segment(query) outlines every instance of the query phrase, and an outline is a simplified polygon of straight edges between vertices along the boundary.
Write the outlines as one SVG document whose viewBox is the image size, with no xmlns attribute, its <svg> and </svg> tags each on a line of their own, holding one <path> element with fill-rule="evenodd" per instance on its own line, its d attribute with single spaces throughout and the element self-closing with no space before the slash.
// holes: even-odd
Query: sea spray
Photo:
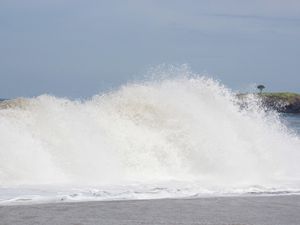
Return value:
<svg viewBox="0 0 300 225">
<path fill-rule="evenodd" d="M 215 80 L 191 74 L 183 71 L 181 76 L 127 84 L 114 91 L 94 96 L 89 100 L 77 101 L 45 95 L 0 103 L 0 185 L 12 187 L 21 185 L 30 186 L 60 186 L 109 187 L 127 185 L 134 191 L 149 185 L 153 188 L 158 188 L 162 185 L 180 196 L 172 187 L 179 186 L 188 193 L 188 189 L 192 187 L 194 193 L 215 191 L 242 192 L 241 187 L 258 187 L 284 190 L 299 188 L 300 172 L 299 156 L 300 140 L 280 122 L 278 115 L 273 112 L 266 112 L 255 98 L 248 101 L 247 107 L 241 107 L 235 94 Z"/>
</svg>

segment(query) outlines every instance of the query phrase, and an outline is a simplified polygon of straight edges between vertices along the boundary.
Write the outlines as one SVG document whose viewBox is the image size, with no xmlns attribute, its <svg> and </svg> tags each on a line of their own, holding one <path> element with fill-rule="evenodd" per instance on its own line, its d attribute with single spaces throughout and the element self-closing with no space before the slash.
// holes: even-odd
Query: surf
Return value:
<svg viewBox="0 0 300 225">
<path fill-rule="evenodd" d="M 300 141 L 298 136 L 284 125 L 277 113 L 265 110 L 254 96 L 248 98 L 247 107 L 242 107 L 236 94 L 216 80 L 195 74 L 185 69 L 174 75 L 171 71 L 163 72 L 169 76 L 160 76 L 149 80 L 125 84 L 118 89 L 99 94 L 85 100 L 74 100 L 47 95 L 30 98 L 22 98 L 1 103 L 0 108 L 0 186 L 13 188 L 18 186 L 43 187 L 72 187 L 76 186 L 93 187 L 128 187 L 132 190 L 140 189 L 147 193 L 154 188 L 163 187 L 162 192 L 173 189 L 172 196 L 176 196 L 176 186 L 190 194 L 221 192 L 245 192 L 260 187 L 262 191 L 269 190 L 299 190 L 300 170 L 299 162 L 300 156 L 299 151 Z M 183 196 L 182 192 L 177 192 L 177 196 Z"/>
</svg>

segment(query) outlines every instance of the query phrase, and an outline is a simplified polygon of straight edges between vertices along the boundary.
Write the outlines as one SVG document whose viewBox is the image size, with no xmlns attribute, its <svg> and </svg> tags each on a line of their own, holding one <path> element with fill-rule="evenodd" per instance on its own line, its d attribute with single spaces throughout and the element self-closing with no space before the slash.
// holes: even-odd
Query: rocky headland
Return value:
<svg viewBox="0 0 300 225">
<path fill-rule="evenodd" d="M 274 92 L 276 93 L 269 92 L 265 92 L 263 93 L 243 93 L 237 94 L 238 99 L 241 100 L 241 105 L 242 107 L 245 103 L 246 104 L 244 100 L 251 95 L 260 100 L 262 104 L 266 109 L 270 109 L 275 110 L 281 113 L 295 113 L 300 114 L 300 94 L 288 92 Z M 5 99 L 0 98 L 0 109 L 14 107 L 12 106 L 17 106 L 21 107 L 27 102 L 26 99 L 20 98 L 15 99 L 11 100 Z"/>
<path fill-rule="evenodd" d="M 288 92 L 277 92 L 273 93 L 269 92 L 264 92 L 266 93 L 258 93 L 253 95 L 261 100 L 262 104 L 265 108 L 275 110 L 281 113 L 300 113 L 300 94 Z M 251 94 L 245 93 L 236 95 L 242 100 Z"/>
</svg>

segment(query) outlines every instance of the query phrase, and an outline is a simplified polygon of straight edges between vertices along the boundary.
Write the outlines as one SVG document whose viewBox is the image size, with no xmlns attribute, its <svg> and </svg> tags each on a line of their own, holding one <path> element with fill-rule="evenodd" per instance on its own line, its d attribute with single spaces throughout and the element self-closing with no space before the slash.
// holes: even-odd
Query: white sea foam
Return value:
<svg viewBox="0 0 300 225">
<path fill-rule="evenodd" d="M 188 70 L 180 69 L 175 71 L 163 71 L 169 77 L 125 85 L 117 90 L 95 96 L 85 101 L 76 101 L 45 95 L 29 99 L 13 100 L 0 104 L 0 201 L 7 202 L 28 198 L 32 200 L 41 198 L 60 199 L 64 196 L 68 199 L 118 199 L 197 196 L 204 194 L 219 194 L 257 192 L 278 193 L 300 190 L 300 139 L 281 123 L 276 113 L 265 112 L 254 98 L 248 101 L 247 107 L 241 108 L 234 94 L 215 80 L 191 74 Z M 55 186 L 60 188 L 64 194 L 59 195 Z"/>
</svg>

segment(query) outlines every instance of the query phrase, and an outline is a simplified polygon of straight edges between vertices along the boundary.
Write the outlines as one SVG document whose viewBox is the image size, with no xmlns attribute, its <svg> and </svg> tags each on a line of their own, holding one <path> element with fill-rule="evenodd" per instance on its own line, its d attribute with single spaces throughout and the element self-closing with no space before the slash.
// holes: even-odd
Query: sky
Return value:
<svg viewBox="0 0 300 225">
<path fill-rule="evenodd" d="M 206 74 L 219 80 L 233 90 L 246 91 L 255 84 L 264 84 L 269 91 L 285 91 L 300 92 L 300 1 L 296 0 L 187 0 L 183 1 L 175 0 L 84 0 L 0 0 L 0 98 L 31 97 L 46 93 L 61 97 L 84 98 L 111 89 L 128 82 L 142 78 L 150 68 L 164 64 L 178 65 L 188 64 L 195 73 Z"/>
</svg>

